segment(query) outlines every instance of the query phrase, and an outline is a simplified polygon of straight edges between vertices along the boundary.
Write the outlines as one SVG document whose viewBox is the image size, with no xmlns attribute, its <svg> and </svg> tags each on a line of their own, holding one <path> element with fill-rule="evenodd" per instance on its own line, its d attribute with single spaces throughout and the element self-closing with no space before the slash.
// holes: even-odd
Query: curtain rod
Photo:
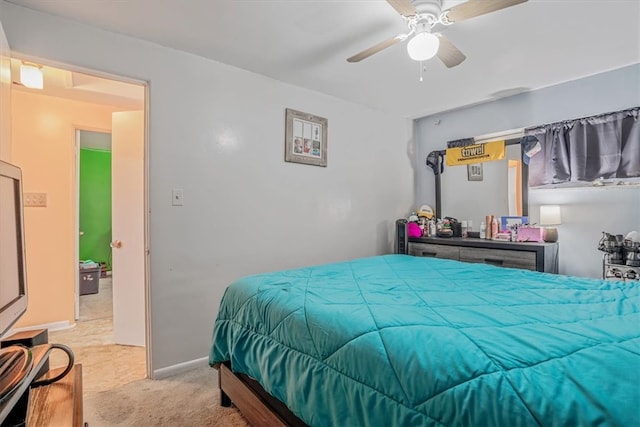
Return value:
<svg viewBox="0 0 640 427">
<path fill-rule="evenodd" d="M 617 114 L 622 113 L 628 113 L 636 111 L 640 111 L 640 106 L 635 106 L 637 107 L 633 107 L 617 111 L 602 113 L 594 115 L 571 119 L 567 119 L 551 123 L 541 124 L 543 125 L 537 125 L 525 128 L 525 132 L 549 126 L 564 124 L 577 121 L 586 120 L 603 117 L 609 115 Z"/>
<path fill-rule="evenodd" d="M 624 113 L 636 111 L 640 111 L 640 106 L 637 106 L 617 111 L 597 114 L 595 115 L 578 118 L 561 120 L 556 122 L 530 126 L 522 129 L 523 135 L 526 132 L 539 128 L 583 120 L 591 119 L 605 116 L 613 114 Z M 486 142 L 483 137 L 479 142 L 477 142 L 474 136 L 469 138 L 460 138 L 455 140 L 447 141 L 447 144 L 460 141 L 460 142 L 473 140 L 474 143 L 480 143 Z M 519 138 L 510 138 L 506 140 L 508 146 L 519 142 Z M 505 131 L 503 136 L 509 136 L 516 132 L 510 131 Z M 500 132 L 495 134 L 491 134 L 499 138 Z"/>
<path fill-rule="evenodd" d="M 539 125 L 530 126 L 522 129 L 523 135 L 533 130 L 556 125 L 583 120 L 594 119 L 600 117 L 606 116 L 611 114 L 628 113 L 635 111 L 640 111 L 640 106 L 636 107 L 626 108 L 623 110 L 613 111 L 606 113 L 595 114 L 591 116 L 587 116 L 574 119 L 567 119 L 556 122 Z M 468 142 L 464 145 L 468 145 L 469 141 L 473 141 L 474 144 L 481 144 L 487 141 L 485 139 L 475 140 L 475 136 L 470 138 L 461 138 L 447 141 L 447 146 L 452 143 L 457 142 L 463 143 Z M 517 138 L 509 138 L 504 140 L 508 146 L 521 141 Z M 513 131 L 503 131 L 504 136 L 510 136 L 516 133 Z M 500 132 L 491 135 L 496 135 L 496 139 L 500 137 Z M 445 154 L 446 150 L 440 150 L 440 154 Z M 482 138 L 482 134 L 481 136 L 477 138 Z"/>
</svg>

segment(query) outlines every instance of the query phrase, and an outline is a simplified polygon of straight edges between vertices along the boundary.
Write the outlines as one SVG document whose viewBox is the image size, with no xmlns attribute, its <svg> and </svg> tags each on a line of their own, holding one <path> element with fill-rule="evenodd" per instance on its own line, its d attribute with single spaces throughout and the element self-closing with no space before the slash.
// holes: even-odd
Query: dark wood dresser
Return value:
<svg viewBox="0 0 640 427">
<path fill-rule="evenodd" d="M 485 263 L 505 267 L 518 268 L 550 273 L 558 273 L 558 243 L 507 242 L 473 238 L 453 238 L 425 237 L 421 238 L 408 238 L 408 255 L 443 258 L 475 263 Z"/>
</svg>

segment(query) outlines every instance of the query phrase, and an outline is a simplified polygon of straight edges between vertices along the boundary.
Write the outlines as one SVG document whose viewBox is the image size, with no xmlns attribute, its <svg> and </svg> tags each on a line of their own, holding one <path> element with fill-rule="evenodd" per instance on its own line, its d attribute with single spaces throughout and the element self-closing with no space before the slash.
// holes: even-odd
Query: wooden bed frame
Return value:
<svg viewBox="0 0 640 427">
<path fill-rule="evenodd" d="M 295 416 L 283 403 L 267 393 L 258 382 L 246 375 L 232 372 L 231 365 L 228 361 L 217 365 L 218 372 L 220 395 L 220 406 L 229 407 L 232 403 L 236 406 L 247 421 L 254 427 L 263 426 L 273 427 L 296 426 L 307 426 L 304 422 Z"/>
</svg>

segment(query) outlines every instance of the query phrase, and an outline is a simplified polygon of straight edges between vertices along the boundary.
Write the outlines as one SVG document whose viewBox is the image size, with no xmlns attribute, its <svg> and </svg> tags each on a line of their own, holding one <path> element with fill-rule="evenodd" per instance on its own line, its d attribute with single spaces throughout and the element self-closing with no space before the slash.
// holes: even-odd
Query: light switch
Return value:
<svg viewBox="0 0 640 427">
<path fill-rule="evenodd" d="M 183 189 L 173 189 L 172 192 L 172 205 L 175 206 L 183 206 L 184 203 L 183 198 Z"/>
<path fill-rule="evenodd" d="M 24 207 L 47 207 L 47 193 L 30 193 L 24 192 Z"/>
</svg>

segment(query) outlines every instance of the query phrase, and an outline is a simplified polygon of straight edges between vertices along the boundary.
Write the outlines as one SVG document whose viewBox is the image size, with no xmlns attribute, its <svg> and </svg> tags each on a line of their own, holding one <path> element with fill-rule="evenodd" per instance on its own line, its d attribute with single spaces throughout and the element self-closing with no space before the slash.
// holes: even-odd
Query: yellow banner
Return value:
<svg viewBox="0 0 640 427">
<path fill-rule="evenodd" d="M 471 164 L 503 159 L 505 156 L 505 141 L 494 141 L 489 143 L 471 145 L 460 147 L 450 148 L 446 150 L 446 165 L 451 166 Z"/>
</svg>

